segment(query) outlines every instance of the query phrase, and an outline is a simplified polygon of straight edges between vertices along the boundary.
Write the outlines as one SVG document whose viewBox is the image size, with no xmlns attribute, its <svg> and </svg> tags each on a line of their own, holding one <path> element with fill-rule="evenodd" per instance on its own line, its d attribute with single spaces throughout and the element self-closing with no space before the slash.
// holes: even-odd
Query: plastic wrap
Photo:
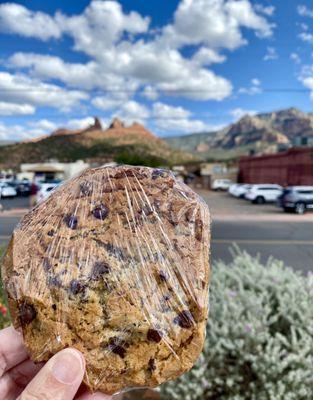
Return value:
<svg viewBox="0 0 313 400">
<path fill-rule="evenodd" d="M 85 355 L 87 366 L 85 382 L 92 390 L 99 390 L 110 394 L 134 387 L 154 387 L 189 370 L 197 359 L 203 346 L 208 308 L 210 218 L 207 205 L 188 187 L 175 179 L 172 173 L 165 170 L 126 166 L 110 166 L 86 170 L 80 175 L 58 187 L 45 202 L 41 203 L 25 216 L 14 232 L 3 263 L 2 272 L 15 327 L 22 329 L 27 348 L 35 361 L 44 361 L 63 348 L 73 346 Z"/>
</svg>

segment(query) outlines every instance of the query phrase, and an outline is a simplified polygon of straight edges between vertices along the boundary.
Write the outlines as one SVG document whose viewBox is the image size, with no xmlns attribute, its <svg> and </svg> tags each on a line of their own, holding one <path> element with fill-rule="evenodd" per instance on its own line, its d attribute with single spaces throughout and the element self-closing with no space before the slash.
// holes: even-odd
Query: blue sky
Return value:
<svg viewBox="0 0 313 400">
<path fill-rule="evenodd" d="M 290 107 L 297 107 L 305 111 L 312 111 L 313 101 L 313 4 L 306 0 L 255 0 L 171 0 L 162 2 L 137 0 L 111 1 L 97 0 L 91 1 L 37 1 L 0 2 L 0 139 L 21 140 L 46 134 L 61 126 L 76 128 L 87 126 L 93 115 L 99 116 L 105 126 L 115 115 L 130 123 L 137 121 L 142 122 L 158 135 L 165 136 L 216 129 L 236 120 L 246 113 L 264 112 Z"/>
</svg>

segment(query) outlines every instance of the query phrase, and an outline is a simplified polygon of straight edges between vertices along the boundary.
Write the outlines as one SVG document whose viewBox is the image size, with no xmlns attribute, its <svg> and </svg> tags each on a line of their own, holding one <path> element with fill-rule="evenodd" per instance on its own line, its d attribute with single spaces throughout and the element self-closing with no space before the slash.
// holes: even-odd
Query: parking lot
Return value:
<svg viewBox="0 0 313 400">
<path fill-rule="evenodd" d="M 4 211 L 20 209 L 24 209 L 28 208 L 29 204 L 29 198 L 27 197 L 16 197 L 12 198 L 1 198 L 0 200 L 0 204 L 1 204 Z"/>
<path fill-rule="evenodd" d="M 308 212 L 304 215 L 298 215 L 290 213 L 286 213 L 274 203 L 260 204 L 253 204 L 249 201 L 233 197 L 226 192 L 217 192 L 197 189 L 197 192 L 203 197 L 210 207 L 213 218 L 218 219 L 252 220 L 287 221 L 309 221 L 313 222 L 313 212 Z"/>
<path fill-rule="evenodd" d="M 227 262 L 231 261 L 231 248 L 235 245 L 255 256 L 259 254 L 264 263 L 271 256 L 284 261 L 286 265 L 304 272 L 313 271 L 313 212 L 309 212 L 304 215 L 300 215 L 285 213 L 274 204 L 255 205 L 245 200 L 232 197 L 227 192 L 217 192 L 198 190 L 199 194 L 203 197 L 210 207 L 212 216 L 212 261 L 223 260 Z M 27 209 L 29 202 L 28 198 L 19 197 L 0 201 L 4 208 L 4 212 L 0 213 L 0 245 L 8 243 L 11 233 L 23 214 Z"/>
</svg>

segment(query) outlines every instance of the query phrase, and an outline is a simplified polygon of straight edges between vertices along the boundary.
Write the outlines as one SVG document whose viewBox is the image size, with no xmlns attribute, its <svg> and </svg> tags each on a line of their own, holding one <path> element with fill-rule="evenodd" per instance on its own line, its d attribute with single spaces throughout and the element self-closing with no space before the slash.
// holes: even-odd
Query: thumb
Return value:
<svg viewBox="0 0 313 400">
<path fill-rule="evenodd" d="M 85 361 L 82 354 L 77 350 L 69 348 L 61 351 L 51 358 L 24 390 L 18 399 L 19 400 L 31 400 L 35 399 L 50 400 L 72 400 L 81 384 L 85 370 Z"/>
</svg>

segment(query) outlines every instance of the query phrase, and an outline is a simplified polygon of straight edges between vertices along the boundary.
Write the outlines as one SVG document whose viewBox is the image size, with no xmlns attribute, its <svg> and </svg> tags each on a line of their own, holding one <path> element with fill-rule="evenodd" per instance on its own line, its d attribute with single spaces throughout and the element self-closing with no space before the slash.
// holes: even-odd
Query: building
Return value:
<svg viewBox="0 0 313 400">
<path fill-rule="evenodd" d="M 69 179 L 75 175 L 89 167 L 90 165 L 80 160 L 72 163 L 49 162 L 41 163 L 21 164 L 20 168 L 21 172 L 17 174 L 17 178 L 20 180 L 24 179 L 42 181 L 60 180 L 64 180 Z"/>
<path fill-rule="evenodd" d="M 240 158 L 239 171 L 239 182 L 246 183 L 272 183 L 279 184 L 283 186 L 302 185 L 313 185 L 313 147 L 307 148 L 293 148 L 281 153 L 258 156 L 249 156 Z"/>
<path fill-rule="evenodd" d="M 238 168 L 235 166 L 228 167 L 225 163 L 202 163 L 200 169 L 200 175 L 202 179 L 202 187 L 205 188 L 210 189 L 214 180 L 217 179 L 229 179 L 234 182 L 238 181 L 237 180 L 238 172 Z"/>
</svg>

